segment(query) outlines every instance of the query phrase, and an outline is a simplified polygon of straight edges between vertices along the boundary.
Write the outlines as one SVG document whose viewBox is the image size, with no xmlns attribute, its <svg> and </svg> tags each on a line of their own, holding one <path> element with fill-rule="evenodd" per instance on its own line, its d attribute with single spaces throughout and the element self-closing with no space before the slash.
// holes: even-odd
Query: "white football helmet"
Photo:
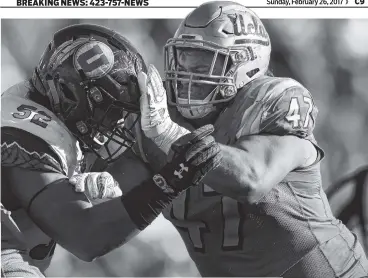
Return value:
<svg viewBox="0 0 368 278">
<path fill-rule="evenodd" d="M 187 118 L 202 118 L 214 110 L 216 104 L 228 102 L 235 96 L 238 90 L 253 80 L 266 73 L 269 65 L 271 50 L 270 38 L 261 21 L 251 10 L 237 3 L 228 1 L 215 1 L 202 4 L 187 16 L 180 25 L 174 37 L 169 39 L 165 47 L 165 75 L 168 98 L 168 104 L 176 106 L 183 116 Z M 203 74 L 183 71 L 179 71 L 176 50 L 185 48 L 198 49 L 213 52 L 213 58 L 209 73 Z M 203 100 L 191 100 L 191 86 L 195 83 L 215 85 L 215 89 Z M 213 69 L 218 55 L 224 55 L 225 57 L 221 75 L 213 75 Z M 188 92 L 179 95 L 186 95 L 185 100 L 178 95 L 178 82 L 188 82 Z"/>
</svg>

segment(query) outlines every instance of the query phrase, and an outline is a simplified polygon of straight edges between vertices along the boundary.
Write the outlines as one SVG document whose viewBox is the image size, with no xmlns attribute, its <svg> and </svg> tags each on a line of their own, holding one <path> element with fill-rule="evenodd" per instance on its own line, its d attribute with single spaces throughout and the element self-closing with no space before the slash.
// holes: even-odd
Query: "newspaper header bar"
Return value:
<svg viewBox="0 0 368 278">
<path fill-rule="evenodd" d="M 88 19 L 92 18 L 99 19 L 107 19 L 105 18 L 119 19 L 123 18 L 130 19 L 180 19 L 185 17 L 195 8 L 208 0 L 189 0 L 185 1 L 163 0 L 6 0 L 2 0 L 0 6 L 0 18 L 20 18 L 24 19 L 31 18 L 69 18 Z M 310 18 L 321 19 L 326 18 L 339 19 L 352 18 L 361 19 L 368 18 L 368 0 L 320 0 L 315 6 L 306 0 L 236 0 L 234 1 L 252 9 L 260 18 L 278 19 L 293 19 Z M 301 1 L 303 4 L 291 4 L 293 1 Z"/>
<path fill-rule="evenodd" d="M 7 0 L 5 1 L 1 1 L 1 7 L 6 8 L 14 7 L 21 8 L 41 8 L 39 7 L 48 8 L 118 8 L 194 8 L 205 2 L 209 2 L 206 0 L 190 0 L 184 1 L 162 0 Z M 330 8 L 355 8 L 368 7 L 368 0 L 242 0 L 237 2 L 251 8 Z"/>
</svg>

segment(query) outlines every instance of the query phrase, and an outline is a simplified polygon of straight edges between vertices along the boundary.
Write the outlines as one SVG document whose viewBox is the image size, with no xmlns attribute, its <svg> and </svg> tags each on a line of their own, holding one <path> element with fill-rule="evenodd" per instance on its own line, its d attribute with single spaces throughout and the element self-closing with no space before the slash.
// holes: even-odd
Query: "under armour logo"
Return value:
<svg viewBox="0 0 368 278">
<path fill-rule="evenodd" d="M 184 178 L 183 177 L 182 172 L 184 171 L 188 172 L 188 167 L 185 167 L 183 163 L 182 162 L 179 166 L 182 168 L 178 171 L 176 170 L 174 171 L 174 175 L 175 175 L 180 179 Z"/>
</svg>

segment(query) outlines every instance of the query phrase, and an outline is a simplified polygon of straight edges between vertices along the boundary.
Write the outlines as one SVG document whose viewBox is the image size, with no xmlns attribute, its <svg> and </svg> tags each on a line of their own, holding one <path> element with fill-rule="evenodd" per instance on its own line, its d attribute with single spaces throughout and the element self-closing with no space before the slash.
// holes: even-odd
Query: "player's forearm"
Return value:
<svg viewBox="0 0 368 278">
<path fill-rule="evenodd" d="M 60 180 L 50 186 L 38 196 L 32 204 L 30 213 L 35 222 L 39 225 L 41 229 L 58 243 L 79 258 L 86 261 L 91 261 L 98 257 L 102 256 L 125 243 L 140 231 L 146 228 L 181 191 L 172 189 L 168 191 L 167 187 L 157 185 L 151 177 L 137 186 L 121 197 L 93 206 L 87 200 L 83 194 L 78 194 L 65 189 L 70 186 L 65 179 Z M 59 193 L 62 192 L 64 198 L 60 199 Z M 47 207 L 46 211 L 43 209 Z"/>
<path fill-rule="evenodd" d="M 140 230 L 137 227 L 131 220 L 129 215 L 124 206 L 120 198 L 116 198 L 116 199 L 96 205 L 82 212 L 76 227 L 79 236 L 75 238 L 75 242 L 71 243 L 70 247 L 79 250 L 74 250 L 74 254 L 79 254 L 78 257 L 86 261 L 91 261 L 106 254 L 129 241 L 133 237 L 138 234 Z"/>
<path fill-rule="evenodd" d="M 75 193 L 72 189 L 67 179 L 61 179 L 50 185 L 35 198 L 30 207 L 30 215 L 36 224 L 50 237 L 67 250 L 82 260 L 87 261 L 91 261 L 98 257 L 102 256 L 125 243 L 135 235 L 146 227 L 160 214 L 162 210 L 172 199 L 163 192 L 154 184 L 152 178 L 142 183 L 123 196 L 94 206 L 90 204 L 84 194 L 80 193 Z"/>
<path fill-rule="evenodd" d="M 256 193 L 259 189 L 261 185 L 261 178 L 264 173 L 264 168 L 258 159 L 256 159 L 248 152 L 235 147 L 220 144 L 222 155 L 222 160 L 220 166 L 208 174 L 204 179 L 204 183 L 211 187 L 216 191 L 222 194 L 233 198 L 243 202 L 251 202 L 258 197 Z"/>
<path fill-rule="evenodd" d="M 92 261 L 96 258 L 102 256 L 127 242 L 133 236 L 140 230 L 132 222 L 120 198 L 118 198 L 93 206 L 88 202 L 80 200 L 72 201 L 68 204 L 56 207 L 49 207 L 46 211 L 41 214 L 36 214 L 35 210 L 43 200 L 44 196 L 40 196 L 34 205 L 33 210 L 32 217 L 42 230 L 64 248 L 80 259 L 86 261 Z"/>
</svg>

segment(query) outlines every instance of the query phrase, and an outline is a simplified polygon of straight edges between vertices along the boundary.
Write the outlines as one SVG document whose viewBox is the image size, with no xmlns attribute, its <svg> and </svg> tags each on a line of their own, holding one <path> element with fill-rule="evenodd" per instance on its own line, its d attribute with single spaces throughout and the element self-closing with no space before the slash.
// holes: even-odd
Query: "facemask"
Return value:
<svg viewBox="0 0 368 278">
<path fill-rule="evenodd" d="M 216 110 L 215 106 L 213 105 L 209 105 L 208 103 L 213 95 L 213 93 L 210 93 L 205 99 L 201 100 L 190 100 L 190 106 L 179 106 L 182 104 L 188 104 L 188 99 L 186 98 L 177 98 L 177 104 L 178 104 L 177 108 L 181 115 L 186 118 L 189 119 L 195 119 L 202 118 L 206 116 L 210 113 Z"/>
</svg>

